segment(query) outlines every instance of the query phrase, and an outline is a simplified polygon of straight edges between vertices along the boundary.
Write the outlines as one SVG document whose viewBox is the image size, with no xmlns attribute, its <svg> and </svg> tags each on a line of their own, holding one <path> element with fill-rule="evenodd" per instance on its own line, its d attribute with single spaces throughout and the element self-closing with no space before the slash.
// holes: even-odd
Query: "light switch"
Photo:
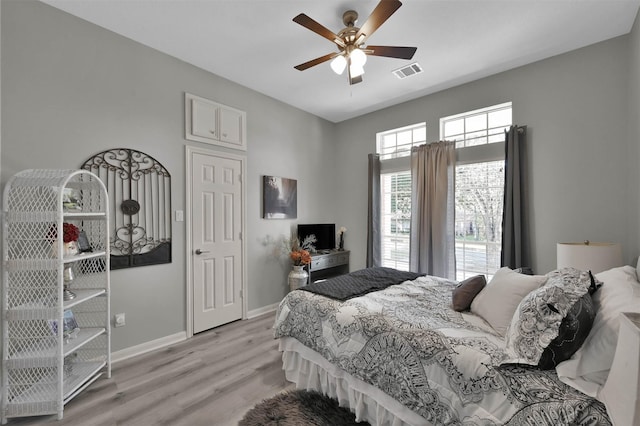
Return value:
<svg viewBox="0 0 640 426">
<path fill-rule="evenodd" d="M 180 222 L 184 221 L 184 212 L 181 210 L 176 210 L 175 213 L 175 220 L 176 222 Z"/>
</svg>

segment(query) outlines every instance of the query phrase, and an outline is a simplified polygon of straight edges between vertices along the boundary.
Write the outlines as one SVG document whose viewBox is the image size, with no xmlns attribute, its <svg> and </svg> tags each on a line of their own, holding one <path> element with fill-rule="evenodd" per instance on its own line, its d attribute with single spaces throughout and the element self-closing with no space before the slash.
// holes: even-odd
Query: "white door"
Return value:
<svg viewBox="0 0 640 426">
<path fill-rule="evenodd" d="M 242 296 L 243 251 L 241 238 L 242 224 L 242 160 L 220 154 L 206 154 L 194 152 L 192 156 L 191 175 L 192 256 L 193 274 L 193 332 L 197 333 L 242 318 L 243 309 Z"/>
</svg>

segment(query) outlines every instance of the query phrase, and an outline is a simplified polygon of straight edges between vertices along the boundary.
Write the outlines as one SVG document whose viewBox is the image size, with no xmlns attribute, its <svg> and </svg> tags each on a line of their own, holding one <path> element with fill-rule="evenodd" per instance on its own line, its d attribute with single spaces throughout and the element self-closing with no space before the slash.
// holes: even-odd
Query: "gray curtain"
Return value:
<svg viewBox="0 0 640 426">
<path fill-rule="evenodd" d="M 380 159 L 378 154 L 368 154 L 368 211 L 367 246 L 366 267 L 373 267 L 381 266 L 381 260 L 380 211 L 381 206 L 380 193 Z"/>
<path fill-rule="evenodd" d="M 501 253 L 501 266 L 506 266 L 512 269 L 523 267 L 527 268 L 531 267 L 530 248 L 529 221 L 528 179 L 527 172 L 526 127 L 511 126 L 509 130 L 505 132 L 505 175 L 502 246 Z"/>
<path fill-rule="evenodd" d="M 454 142 L 438 142 L 414 147 L 411 153 L 411 176 L 412 182 L 411 213 L 410 270 L 412 271 L 451 279 L 455 279 L 454 201 L 455 157 L 455 147 Z"/>
</svg>

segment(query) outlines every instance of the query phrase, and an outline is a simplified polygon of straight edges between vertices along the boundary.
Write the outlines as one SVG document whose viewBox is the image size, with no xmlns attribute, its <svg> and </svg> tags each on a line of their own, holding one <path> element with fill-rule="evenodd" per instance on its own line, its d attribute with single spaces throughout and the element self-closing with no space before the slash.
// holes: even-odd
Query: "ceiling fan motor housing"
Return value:
<svg viewBox="0 0 640 426">
<path fill-rule="evenodd" d="M 343 13 L 343 22 L 346 27 L 350 27 L 355 26 L 356 23 L 358 18 L 358 14 L 356 11 L 352 10 L 348 10 Z"/>
</svg>

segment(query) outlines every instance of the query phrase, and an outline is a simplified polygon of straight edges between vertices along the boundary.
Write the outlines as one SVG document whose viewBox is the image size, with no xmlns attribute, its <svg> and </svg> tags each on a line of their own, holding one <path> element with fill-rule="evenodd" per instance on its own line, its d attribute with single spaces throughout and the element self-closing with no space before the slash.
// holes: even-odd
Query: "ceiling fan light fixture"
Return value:
<svg viewBox="0 0 640 426">
<path fill-rule="evenodd" d="M 350 59 L 353 66 L 356 66 L 362 68 L 365 64 L 367 60 L 367 56 L 366 55 L 361 49 L 357 48 L 354 48 L 350 54 Z"/>
<path fill-rule="evenodd" d="M 352 63 L 350 66 L 350 74 L 352 78 L 358 77 L 364 74 L 364 70 L 363 66 L 359 66 L 355 64 Z"/>
<path fill-rule="evenodd" d="M 332 69 L 336 74 L 341 75 L 344 71 L 347 65 L 347 61 L 345 57 L 342 55 L 338 55 L 331 61 L 330 65 Z"/>
</svg>

